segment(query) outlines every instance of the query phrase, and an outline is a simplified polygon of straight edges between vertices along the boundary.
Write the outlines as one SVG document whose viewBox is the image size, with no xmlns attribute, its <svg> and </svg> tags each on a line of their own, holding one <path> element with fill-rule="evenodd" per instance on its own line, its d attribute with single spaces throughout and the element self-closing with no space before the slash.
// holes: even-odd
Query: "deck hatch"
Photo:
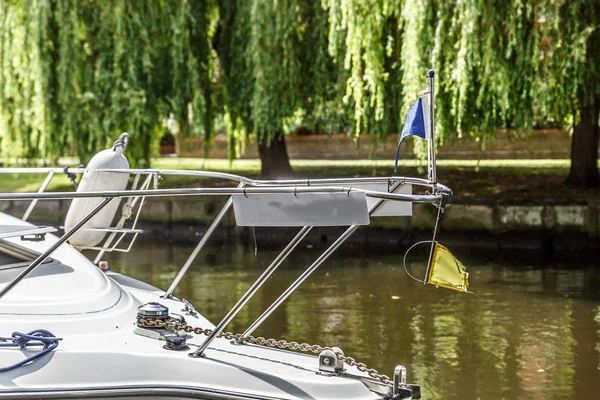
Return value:
<svg viewBox="0 0 600 400">
<path fill-rule="evenodd" d="M 56 228 L 48 226 L 38 226 L 16 225 L 0 225 L 0 239 L 15 237 L 25 237 L 37 235 L 43 235 L 49 233 L 55 232 L 58 230 Z"/>
</svg>

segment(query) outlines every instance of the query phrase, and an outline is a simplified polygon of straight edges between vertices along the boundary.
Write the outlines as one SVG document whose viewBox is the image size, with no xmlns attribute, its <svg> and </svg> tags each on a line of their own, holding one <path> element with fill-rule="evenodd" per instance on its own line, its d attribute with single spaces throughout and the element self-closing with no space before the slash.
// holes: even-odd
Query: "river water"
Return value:
<svg viewBox="0 0 600 400">
<path fill-rule="evenodd" d="M 596 262 L 539 262 L 533 257 L 523 257 L 519 254 L 504 255 L 492 254 L 469 256 L 462 260 L 470 273 L 470 289 L 475 293 L 467 294 L 422 285 L 408 277 L 402 266 L 402 254 L 388 255 L 360 254 L 360 249 L 334 255 L 313 274 L 253 335 L 340 347 L 349 355 L 389 375 L 396 364 L 407 365 L 409 381 L 420 384 L 424 399 L 600 399 L 600 278 Z M 270 250 L 249 248 L 240 245 L 208 248 L 203 251 L 175 294 L 192 302 L 197 310 L 216 323 L 243 294 L 278 253 Z M 139 246 L 130 253 L 113 254 L 108 258 L 112 269 L 166 289 L 193 248 L 156 243 Z M 320 253 L 316 248 L 306 248 L 291 255 L 226 329 L 233 332 L 243 332 Z M 424 276 L 424 264 L 411 264 L 408 269 L 415 275 Z"/>
</svg>

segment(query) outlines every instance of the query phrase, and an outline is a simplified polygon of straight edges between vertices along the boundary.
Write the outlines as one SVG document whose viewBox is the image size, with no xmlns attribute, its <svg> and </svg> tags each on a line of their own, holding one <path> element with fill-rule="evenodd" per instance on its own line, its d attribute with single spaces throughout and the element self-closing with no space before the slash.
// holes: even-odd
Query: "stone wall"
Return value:
<svg viewBox="0 0 600 400">
<path fill-rule="evenodd" d="M 600 204 L 576 203 L 556 203 L 514 204 L 497 202 L 495 203 L 456 203 L 447 208 L 441 223 L 441 230 L 445 232 L 478 232 L 487 233 L 538 232 L 551 235 L 571 234 L 576 233 L 592 238 L 600 238 Z M 200 202 L 191 198 L 165 199 L 148 199 L 139 221 L 170 225 L 185 224 L 192 226 L 206 226 L 212 222 L 224 203 L 224 199 L 208 198 Z M 415 204 L 412 218 L 404 217 L 385 218 L 377 217 L 371 219 L 371 227 L 407 231 L 432 230 L 437 212 L 431 205 Z M 46 200 L 38 202 L 31 219 L 62 226 L 69 202 L 60 200 Z M 23 201 L 2 201 L 0 205 L 0 210 L 19 217 L 23 215 L 28 203 Z M 222 223 L 226 226 L 235 226 L 234 218 L 231 211 Z"/>
<path fill-rule="evenodd" d="M 552 129 L 534 131 L 531 135 L 520 137 L 513 132 L 499 131 L 494 140 L 488 140 L 485 144 L 485 151 L 480 152 L 482 143 L 469 138 L 457 139 L 442 146 L 438 149 L 438 158 L 443 159 L 476 159 L 480 157 L 484 159 L 566 159 L 570 158 L 571 139 L 567 131 Z M 374 136 L 364 135 L 360 137 L 360 146 L 356 145 L 352 136 L 342 135 L 314 135 L 286 136 L 287 151 L 292 159 L 393 159 L 398 141 L 398 134 L 392 134 L 376 143 Z M 179 143 L 179 157 L 204 157 L 204 142 L 202 138 L 189 138 Z M 227 158 L 227 138 L 222 136 L 217 136 L 211 149 L 210 158 Z M 258 157 L 256 144 L 250 142 L 241 158 L 248 159 L 253 159 Z M 406 140 L 401 149 L 401 158 L 413 158 L 412 147 L 412 140 Z"/>
</svg>

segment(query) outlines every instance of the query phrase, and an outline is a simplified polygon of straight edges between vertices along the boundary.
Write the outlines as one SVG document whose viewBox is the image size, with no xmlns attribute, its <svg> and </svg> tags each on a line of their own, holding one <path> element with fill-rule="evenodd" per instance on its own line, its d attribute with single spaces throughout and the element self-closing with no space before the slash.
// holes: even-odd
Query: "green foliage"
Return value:
<svg viewBox="0 0 600 400">
<path fill-rule="evenodd" d="M 189 120 L 210 139 L 212 132 L 211 98 L 209 73 L 211 68 L 208 21 L 211 10 L 206 1 L 130 1 L 122 0 L 100 1 L 60 0 L 2 0 L 0 4 L 0 130 L 3 157 L 54 158 L 70 150 L 83 159 L 110 144 L 123 130 L 130 133 L 129 158 L 135 163 L 147 163 L 164 131 L 162 120 L 172 113 L 178 122 L 180 136 L 191 135 Z"/>
<path fill-rule="evenodd" d="M 373 122 L 387 127 L 387 132 L 400 128 L 407 109 L 424 87 L 424 76 L 429 67 L 437 71 L 436 119 L 437 141 L 443 141 L 457 132 L 459 138 L 466 132 L 477 139 L 491 137 L 500 128 L 528 131 L 536 124 L 561 125 L 570 120 L 573 112 L 600 90 L 598 75 L 599 62 L 590 63 L 591 57 L 600 62 L 600 51 L 589 44 L 591 35 L 600 35 L 600 8 L 595 0 L 516 0 L 509 2 L 498 0 L 475 1 L 471 0 L 406 0 L 399 2 L 380 0 L 322 0 L 330 15 L 329 43 L 332 56 L 345 55 L 345 67 L 352 72 L 347 82 L 347 98 L 352 95 L 357 134 L 361 129 L 373 129 Z M 399 105 L 390 108 L 386 104 Z"/>
<path fill-rule="evenodd" d="M 449 0 L 219 0 L 144 1 L 108 0 L 0 0 L 0 131 L 3 157 L 52 158 L 70 151 L 83 158 L 111 143 L 123 131 L 131 132 L 131 159 L 147 163 L 164 129 L 164 120 L 171 115 L 177 122 L 178 138 L 205 135 L 207 152 L 213 136 L 215 120 L 222 121 L 229 135 L 231 159 L 240 154 L 250 134 L 267 141 L 300 123 L 321 134 L 342 132 L 387 134 L 400 131 L 407 109 L 425 86 L 425 72 L 432 67 L 437 72 L 436 129 L 438 143 L 468 135 L 484 143 L 500 128 L 528 131 L 535 125 L 558 126 L 577 121 L 577 111 L 599 92 L 600 44 L 600 11 L 597 0 Z"/>
<path fill-rule="evenodd" d="M 283 133 L 285 127 L 298 111 L 317 121 L 322 114 L 331 114 L 325 110 L 333 105 L 329 102 L 333 97 L 336 76 L 333 62 L 327 54 L 327 16 L 321 8 L 319 2 L 312 0 L 252 0 L 241 2 L 234 0 L 218 1 L 220 19 L 215 40 L 224 90 L 224 108 L 229 126 L 231 155 L 235 155 L 239 149 L 234 144 L 245 140 L 245 136 L 252 133 L 256 135 L 258 140 L 270 142 L 273 137 Z"/>
</svg>

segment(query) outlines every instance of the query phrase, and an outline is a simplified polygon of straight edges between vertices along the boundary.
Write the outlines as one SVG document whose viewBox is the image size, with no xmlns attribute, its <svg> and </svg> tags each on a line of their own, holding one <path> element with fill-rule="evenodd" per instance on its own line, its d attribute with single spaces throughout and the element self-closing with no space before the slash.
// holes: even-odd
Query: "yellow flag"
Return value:
<svg viewBox="0 0 600 400">
<path fill-rule="evenodd" d="M 428 283 L 450 289 L 461 291 L 468 292 L 468 274 L 466 269 L 460 261 L 454 257 L 450 251 L 444 246 L 436 243 L 431 266 L 427 278 Z"/>
</svg>

